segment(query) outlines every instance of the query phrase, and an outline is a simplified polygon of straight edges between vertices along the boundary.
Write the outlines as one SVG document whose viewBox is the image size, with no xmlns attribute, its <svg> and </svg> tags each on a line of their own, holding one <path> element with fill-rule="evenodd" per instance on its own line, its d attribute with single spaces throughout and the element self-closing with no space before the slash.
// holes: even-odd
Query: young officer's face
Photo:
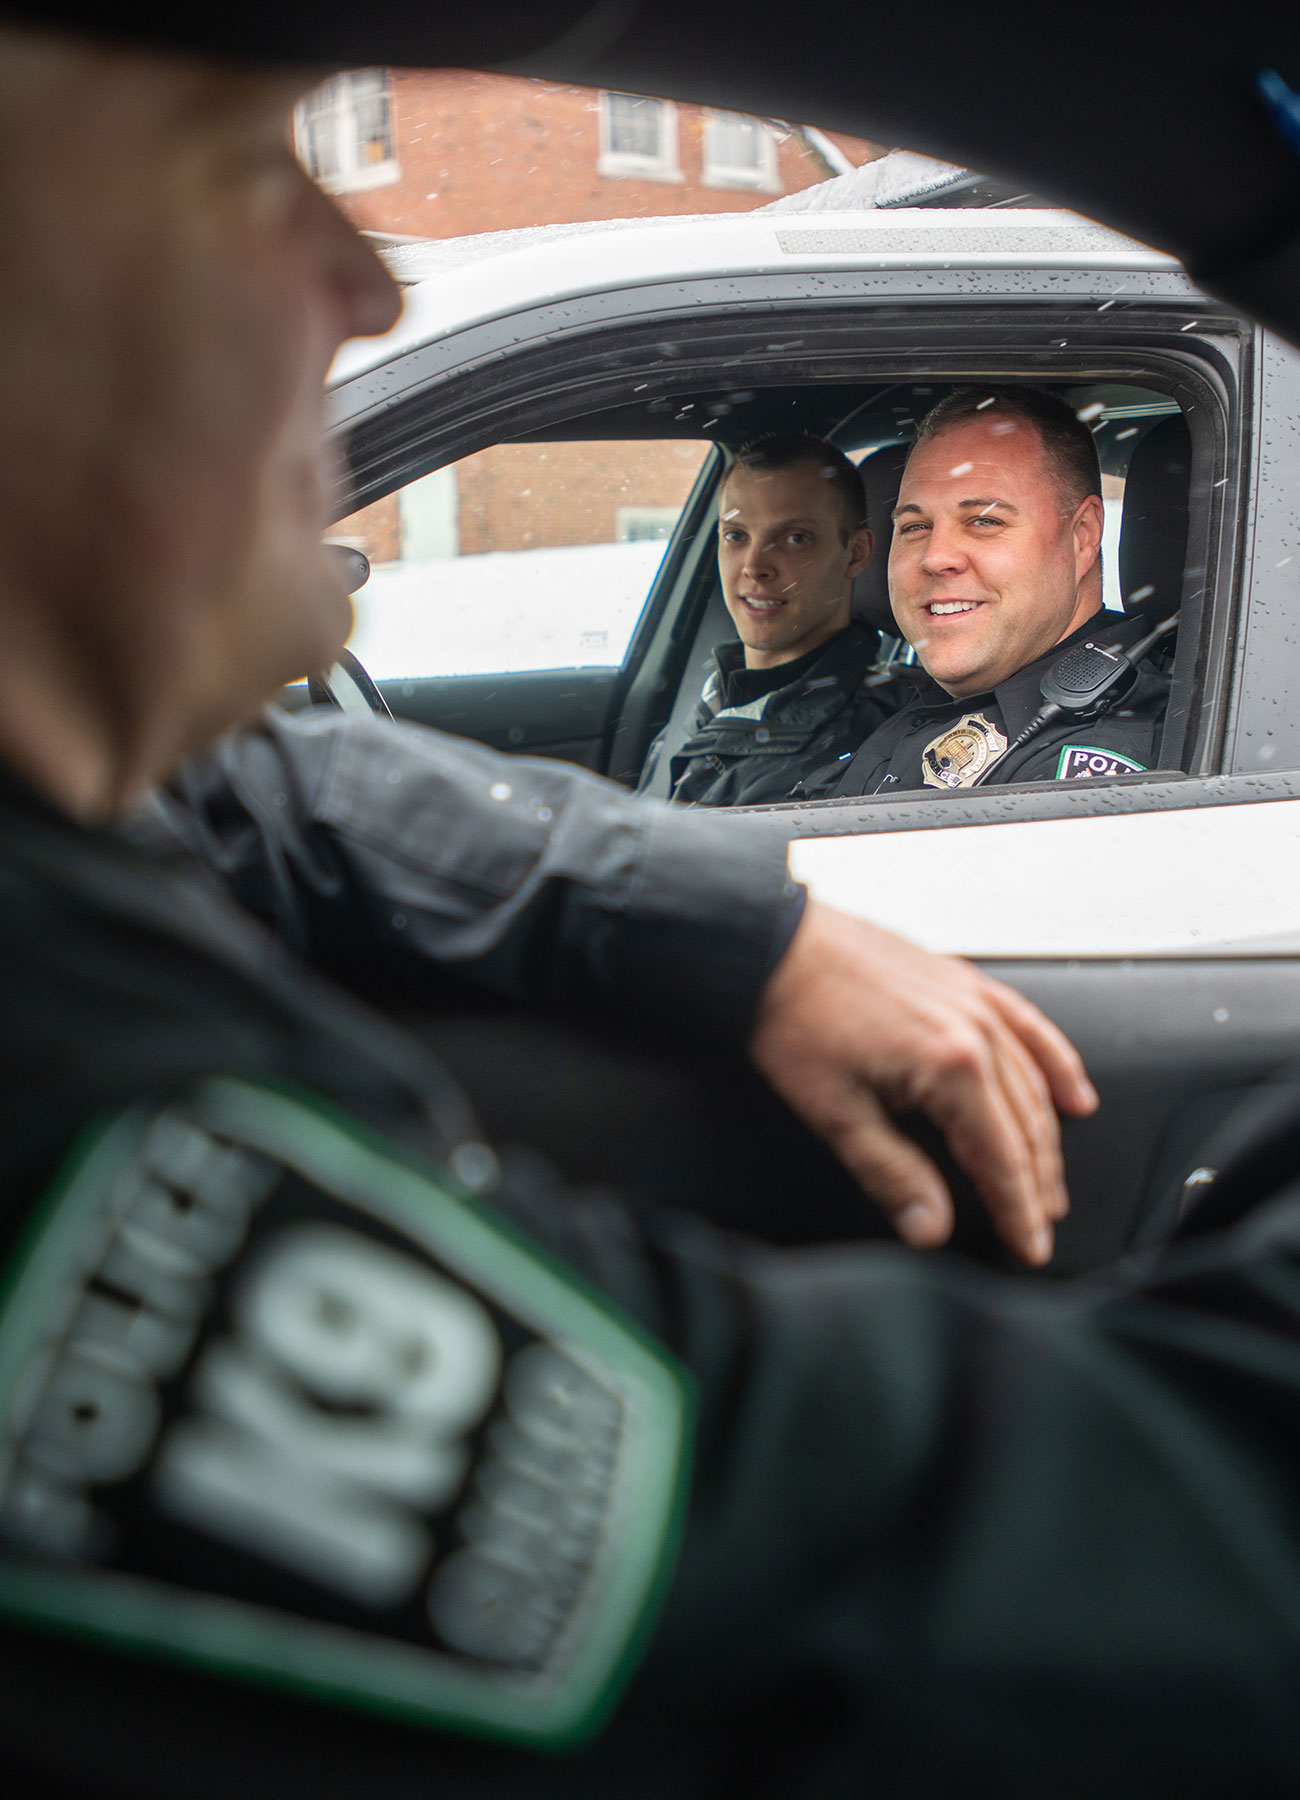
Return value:
<svg viewBox="0 0 1300 1800">
<path fill-rule="evenodd" d="M 2 195 L 14 275 L 0 304 L 0 327 L 11 350 L 0 367 L 0 530 L 8 567 L 46 619 L 55 615 L 87 709 L 101 709 L 121 738 L 136 732 L 140 763 L 163 764 L 234 723 L 286 682 L 332 662 L 350 627 L 350 607 L 320 548 L 329 476 L 323 449 L 323 381 L 336 348 L 348 336 L 385 330 L 399 314 L 398 293 L 371 251 L 298 166 L 289 147 L 290 112 L 303 80 L 13 34 L 0 111 L 11 152 Z"/>
<path fill-rule="evenodd" d="M 746 667 L 762 669 L 777 666 L 803 656 L 849 623 L 852 581 L 869 559 L 873 535 L 865 527 L 846 535 L 835 491 L 816 464 L 804 464 L 773 472 L 736 468 L 727 480 L 721 497 L 719 519 L 719 571 L 725 602 L 745 650 Z"/>
<path fill-rule="evenodd" d="M 988 690 L 1043 654 L 1086 621 L 1101 603 L 1098 570 L 1102 523 L 1101 498 L 1093 495 L 1074 508 L 1064 501 L 1032 424 L 993 415 L 950 427 L 919 446 L 907 464 L 900 490 L 889 562 L 889 591 L 894 618 L 930 676 L 957 697 Z"/>
</svg>

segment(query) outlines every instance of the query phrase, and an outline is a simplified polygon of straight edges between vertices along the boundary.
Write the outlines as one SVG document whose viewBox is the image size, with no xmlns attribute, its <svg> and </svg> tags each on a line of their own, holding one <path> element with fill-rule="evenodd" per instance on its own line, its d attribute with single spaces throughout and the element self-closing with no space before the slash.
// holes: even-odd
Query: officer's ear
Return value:
<svg viewBox="0 0 1300 1800">
<path fill-rule="evenodd" d="M 1104 510 L 1102 498 L 1095 494 L 1087 497 L 1076 509 L 1072 524 L 1073 545 L 1076 567 L 1076 582 L 1081 583 L 1095 568 L 1099 568 L 1104 527 Z"/>
<path fill-rule="evenodd" d="M 847 570 L 848 577 L 852 580 L 867 566 L 874 548 L 874 532 L 864 524 L 851 534 L 848 541 L 849 559 Z"/>
</svg>

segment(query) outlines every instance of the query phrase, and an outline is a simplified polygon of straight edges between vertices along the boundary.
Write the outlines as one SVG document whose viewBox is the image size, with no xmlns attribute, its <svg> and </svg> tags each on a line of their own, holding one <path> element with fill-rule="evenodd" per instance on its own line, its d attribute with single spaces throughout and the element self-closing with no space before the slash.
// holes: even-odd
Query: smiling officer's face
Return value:
<svg viewBox="0 0 1300 1800">
<path fill-rule="evenodd" d="M 1085 622 L 1101 605 L 1099 561 L 1103 518 L 1101 498 L 1093 495 L 1073 507 L 1065 497 L 1032 423 L 991 414 L 950 426 L 917 446 L 907 465 L 900 490 L 889 562 L 889 592 L 895 619 L 928 673 L 950 693 L 959 697 L 986 691 L 1042 655 Z"/>
<path fill-rule="evenodd" d="M 803 656 L 849 623 L 852 581 L 871 555 L 872 533 L 864 527 L 848 532 L 835 488 L 816 463 L 801 463 L 780 471 L 737 467 L 728 478 L 719 503 L 719 571 L 725 602 L 744 647 L 747 668 L 776 667 Z"/>
<path fill-rule="evenodd" d="M 387 328 L 399 313 L 398 293 L 371 251 L 298 166 L 290 150 L 290 113 L 304 81 L 181 59 L 122 52 L 14 31 L 4 33 L 0 112 L 5 168 L 1 226 L 11 266 L 0 310 L 0 525 L 5 613 L 71 696 L 86 739 L 113 746 L 122 785 L 140 785 L 259 705 L 281 684 L 332 662 L 350 626 L 349 606 L 319 547 L 330 478 L 323 449 L 323 379 L 342 339 Z"/>
</svg>

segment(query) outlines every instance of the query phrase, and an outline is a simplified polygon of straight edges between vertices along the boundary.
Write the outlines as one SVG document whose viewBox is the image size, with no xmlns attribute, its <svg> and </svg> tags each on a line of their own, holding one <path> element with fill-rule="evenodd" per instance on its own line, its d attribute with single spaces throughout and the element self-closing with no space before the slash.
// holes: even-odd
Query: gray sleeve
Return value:
<svg viewBox="0 0 1300 1800">
<path fill-rule="evenodd" d="M 598 1200 L 526 1218 L 530 1228 L 641 1315 L 690 1367 L 701 1397 L 694 1497 L 676 1580 L 637 1692 L 642 1705 L 675 1720 L 694 1703 L 779 1756 L 785 1697 L 806 1690 L 836 1703 L 798 1717 L 801 1785 L 762 1793 L 1131 1797 L 1157 1800 L 1261 1791 L 1255 1763 L 1300 1767 L 1295 1702 L 1300 1583 L 1294 1421 L 1300 1377 L 1294 1258 L 1300 1202 L 1293 1191 L 1231 1232 L 1178 1246 L 1156 1262 L 1072 1287 L 993 1276 L 953 1258 L 857 1244 L 779 1252 L 723 1237 L 687 1214 L 658 1220 L 654 1255 Z M 894 1758 L 911 1779 L 896 1787 L 882 1778 Z"/>
<path fill-rule="evenodd" d="M 767 977 L 793 934 L 804 896 L 788 879 L 783 837 L 639 798 L 570 764 L 501 756 L 477 744 L 416 726 L 325 713 L 296 717 L 270 712 L 186 768 L 170 792 L 158 797 L 146 831 L 180 839 L 219 875 L 241 904 L 267 919 L 298 953 L 336 970 L 375 957 L 416 981 L 435 964 L 508 997 L 606 1009 L 727 1043 L 744 1043 Z"/>
</svg>

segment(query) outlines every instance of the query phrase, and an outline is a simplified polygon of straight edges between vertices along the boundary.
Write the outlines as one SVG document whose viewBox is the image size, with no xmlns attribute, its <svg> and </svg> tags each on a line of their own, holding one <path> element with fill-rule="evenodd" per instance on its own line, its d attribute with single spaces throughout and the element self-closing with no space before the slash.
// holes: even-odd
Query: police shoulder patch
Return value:
<svg viewBox="0 0 1300 1800">
<path fill-rule="evenodd" d="M 213 1078 L 176 1106 L 125 1115 L 94 1135 L 39 1213 L 0 1302 L 0 1612 L 447 1727 L 555 1746 L 578 1740 L 601 1722 L 629 1671 L 666 1577 L 683 1504 L 691 1405 L 685 1372 L 600 1295 L 443 1178 L 310 1096 L 244 1081 Z"/>
<path fill-rule="evenodd" d="M 1057 780 L 1094 778 L 1133 773 L 1146 772 L 1146 766 L 1117 752 L 1087 745 L 1067 745 L 1061 750 L 1055 776 Z"/>
</svg>

